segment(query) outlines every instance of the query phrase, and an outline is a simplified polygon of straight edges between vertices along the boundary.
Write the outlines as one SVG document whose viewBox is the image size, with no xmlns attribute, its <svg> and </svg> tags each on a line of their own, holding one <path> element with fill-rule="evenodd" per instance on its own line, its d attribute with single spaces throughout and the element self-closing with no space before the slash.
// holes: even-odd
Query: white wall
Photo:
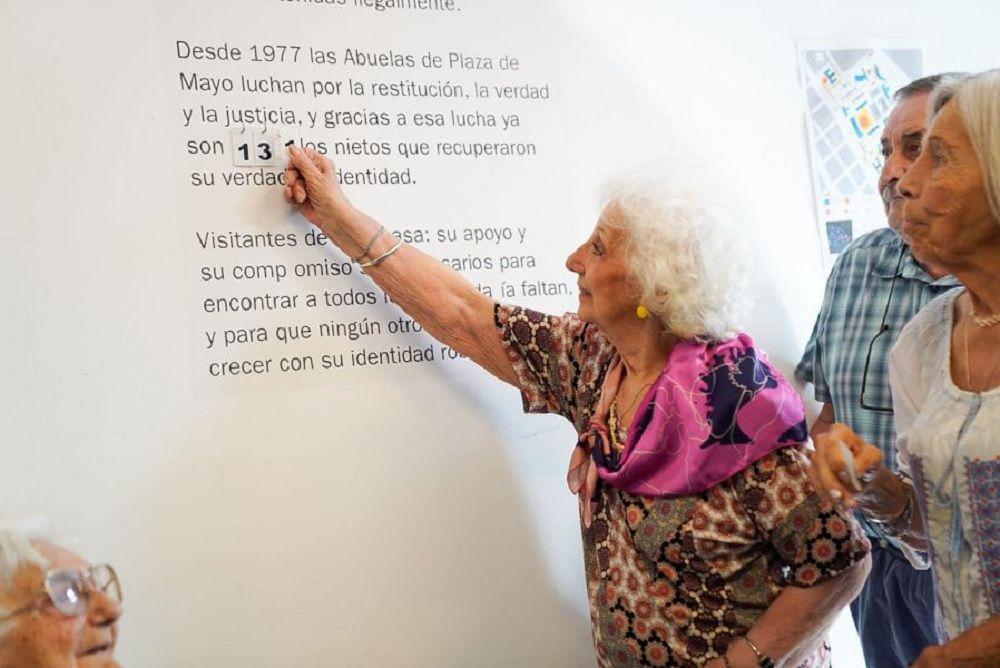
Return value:
<svg viewBox="0 0 1000 668">
<path fill-rule="evenodd" d="M 991 0 L 938 3 L 662 2 L 553 0 L 517 3 L 465 0 L 463 16 L 447 20 L 363 15 L 342 22 L 318 9 L 291 11 L 268 1 L 177 3 L 138 1 L 18 3 L 0 2 L 0 122 L 5 156 L 0 175 L 6 207 L 0 222 L 0 280 L 5 314 L 0 331 L 4 376 L 0 401 L 4 462 L 0 475 L 4 517 L 44 514 L 86 556 L 118 565 L 127 596 L 120 655 L 127 666 L 524 665 L 592 665 L 574 502 L 563 481 L 573 431 L 555 418 L 520 416 L 517 393 L 460 365 L 385 376 L 222 390 L 200 379 L 192 341 L 190 209 L 196 201 L 210 222 L 256 207 L 271 212 L 264 193 L 196 199 L 181 187 L 169 50 L 178 34 L 218 34 L 221 22 L 262 38 L 330 37 L 416 47 L 441 37 L 451 45 L 525 53 L 560 92 L 549 113 L 531 116 L 550 155 L 530 164 L 428 165 L 426 186 L 390 197 L 370 188 L 351 194 L 389 224 L 401 227 L 412 217 L 530 223 L 549 275 L 594 223 L 596 186 L 622 167 L 660 156 L 697 155 L 709 159 L 719 174 L 719 188 L 753 232 L 758 306 L 749 328 L 787 372 L 797 359 L 821 298 L 822 283 L 794 49 L 795 39 L 894 39 L 924 45 L 926 71 L 994 67 L 1000 8 Z M 572 299 L 532 302 L 553 310 L 573 309 Z M 274 225 L 303 230 L 289 217 L 274 214 Z"/>
</svg>

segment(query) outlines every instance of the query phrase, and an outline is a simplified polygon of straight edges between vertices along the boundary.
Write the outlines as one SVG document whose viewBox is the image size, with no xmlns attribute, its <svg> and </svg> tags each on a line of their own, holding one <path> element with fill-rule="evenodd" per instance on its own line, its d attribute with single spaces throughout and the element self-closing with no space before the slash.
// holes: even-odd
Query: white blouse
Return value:
<svg viewBox="0 0 1000 668">
<path fill-rule="evenodd" d="M 960 389 L 952 382 L 950 349 L 955 299 L 965 291 L 955 289 L 933 300 L 903 329 L 891 354 L 890 371 L 901 471 L 912 478 L 929 537 L 930 549 L 928 556 L 903 547 L 910 561 L 918 568 L 933 568 L 941 627 L 946 637 L 952 638 L 1000 613 L 1000 388 L 978 394 Z"/>
</svg>

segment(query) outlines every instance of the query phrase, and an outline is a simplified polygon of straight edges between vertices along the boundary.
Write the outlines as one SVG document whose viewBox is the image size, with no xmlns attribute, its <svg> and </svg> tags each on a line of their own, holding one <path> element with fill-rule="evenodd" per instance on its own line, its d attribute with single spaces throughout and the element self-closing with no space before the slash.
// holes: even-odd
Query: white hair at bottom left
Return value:
<svg viewBox="0 0 1000 668">
<path fill-rule="evenodd" d="M 35 519 L 27 521 L 0 525 L 0 587 L 6 592 L 11 585 L 14 576 L 21 567 L 27 564 L 35 564 L 45 569 L 48 565 L 48 561 L 32 544 L 33 540 L 47 539 L 50 535 L 48 522 L 43 519 Z M 7 612 L 0 606 L 0 615 Z"/>
</svg>

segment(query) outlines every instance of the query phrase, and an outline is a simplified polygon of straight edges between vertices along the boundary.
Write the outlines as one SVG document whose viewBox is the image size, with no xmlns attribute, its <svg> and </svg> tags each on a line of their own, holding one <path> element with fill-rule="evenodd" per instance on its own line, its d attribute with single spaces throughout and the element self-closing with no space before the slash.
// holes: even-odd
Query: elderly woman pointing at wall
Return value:
<svg viewBox="0 0 1000 668">
<path fill-rule="evenodd" d="M 354 208 L 339 187 L 332 162 L 314 152 L 295 149 L 286 176 L 285 197 L 344 252 L 355 259 L 394 302 L 435 337 L 521 391 L 526 412 L 555 412 L 570 420 L 580 436 L 570 460 L 569 485 L 579 496 L 593 639 L 601 666 L 825 666 L 830 662 L 823 635 L 836 614 L 858 593 L 866 574 L 868 545 L 851 517 L 826 504 L 811 488 L 799 457 L 806 434 L 803 405 L 797 395 L 748 336 L 737 332 L 732 316 L 739 284 L 737 245 L 719 232 L 710 208 L 681 190 L 664 194 L 648 188 L 622 189 L 611 197 L 589 239 L 569 256 L 566 267 L 578 276 L 579 313 L 554 316 L 495 303 L 449 267 L 397 239 L 372 218 Z"/>
<path fill-rule="evenodd" d="M 889 474 L 875 447 L 862 441 L 844 425 L 837 425 L 818 441 L 812 476 L 834 498 L 883 523 L 917 567 L 933 567 L 939 617 L 948 643 L 926 649 L 914 666 L 921 668 L 972 668 L 1000 666 L 1000 69 L 940 85 L 931 98 L 932 121 L 921 155 L 897 187 L 906 200 L 902 230 L 916 255 L 931 260 L 955 276 L 965 286 L 932 300 L 903 330 L 891 355 L 890 368 L 901 475 Z"/>
</svg>

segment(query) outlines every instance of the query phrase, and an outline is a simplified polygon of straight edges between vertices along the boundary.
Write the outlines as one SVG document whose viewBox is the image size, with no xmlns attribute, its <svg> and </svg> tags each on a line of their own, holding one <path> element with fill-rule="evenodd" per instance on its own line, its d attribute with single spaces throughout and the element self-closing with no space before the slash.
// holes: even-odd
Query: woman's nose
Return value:
<svg viewBox="0 0 1000 668">
<path fill-rule="evenodd" d="M 915 199 L 919 198 L 920 194 L 921 181 L 925 176 L 927 160 L 926 152 L 924 152 L 902 176 L 898 182 L 896 188 L 900 195 L 907 199 Z"/>
<path fill-rule="evenodd" d="M 122 612 L 121 603 L 104 592 L 96 592 L 91 595 L 89 604 L 88 615 L 88 622 L 93 625 L 98 626 L 107 626 L 115 624 L 121 616 Z"/>
<path fill-rule="evenodd" d="M 572 252 L 568 257 L 565 264 L 568 270 L 574 273 L 581 274 L 582 272 L 582 267 L 579 261 L 578 257 L 582 247 L 582 245 Z"/>
</svg>

